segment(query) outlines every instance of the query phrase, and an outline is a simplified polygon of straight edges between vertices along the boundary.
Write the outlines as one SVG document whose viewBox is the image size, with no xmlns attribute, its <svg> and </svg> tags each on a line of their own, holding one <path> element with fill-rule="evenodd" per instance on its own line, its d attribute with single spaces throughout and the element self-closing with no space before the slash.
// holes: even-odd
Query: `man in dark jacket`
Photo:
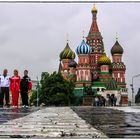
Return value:
<svg viewBox="0 0 140 140">
<path fill-rule="evenodd" d="M 29 106 L 28 99 L 28 94 L 32 87 L 31 79 L 29 78 L 28 74 L 28 70 L 24 70 L 24 75 L 22 79 L 21 78 L 20 87 L 20 91 L 22 100 L 22 104 L 24 107 L 28 107 Z"/>
</svg>

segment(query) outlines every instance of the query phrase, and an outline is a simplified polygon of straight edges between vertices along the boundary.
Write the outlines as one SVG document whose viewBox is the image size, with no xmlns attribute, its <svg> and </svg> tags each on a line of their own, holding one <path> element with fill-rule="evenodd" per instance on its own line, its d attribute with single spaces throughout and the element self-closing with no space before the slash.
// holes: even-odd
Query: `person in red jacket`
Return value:
<svg viewBox="0 0 140 140">
<path fill-rule="evenodd" d="M 18 74 L 18 70 L 14 70 L 14 77 L 13 75 L 10 79 L 10 90 L 12 94 L 12 107 L 18 107 L 18 103 L 20 88 L 20 76 Z"/>
</svg>

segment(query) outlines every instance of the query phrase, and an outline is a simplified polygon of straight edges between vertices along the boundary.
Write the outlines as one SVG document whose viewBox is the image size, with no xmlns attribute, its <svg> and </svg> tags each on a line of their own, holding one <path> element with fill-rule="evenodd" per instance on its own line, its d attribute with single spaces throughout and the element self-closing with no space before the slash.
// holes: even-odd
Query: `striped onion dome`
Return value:
<svg viewBox="0 0 140 140">
<path fill-rule="evenodd" d="M 77 64 L 74 59 L 72 59 L 69 64 L 69 67 L 73 67 L 76 68 Z"/>
<path fill-rule="evenodd" d="M 80 45 L 77 47 L 76 52 L 78 55 L 81 54 L 87 54 L 91 53 L 91 47 L 87 44 L 86 43 L 84 39 L 83 39 Z"/>
<path fill-rule="evenodd" d="M 69 44 L 67 43 L 65 48 L 64 49 L 60 54 L 60 56 L 59 54 L 60 60 L 65 59 L 75 59 L 75 54 L 71 49 L 69 46 Z"/>
<path fill-rule="evenodd" d="M 98 64 L 101 65 L 111 65 L 111 61 L 106 55 L 106 53 L 102 53 L 104 54 L 98 59 Z"/>
</svg>

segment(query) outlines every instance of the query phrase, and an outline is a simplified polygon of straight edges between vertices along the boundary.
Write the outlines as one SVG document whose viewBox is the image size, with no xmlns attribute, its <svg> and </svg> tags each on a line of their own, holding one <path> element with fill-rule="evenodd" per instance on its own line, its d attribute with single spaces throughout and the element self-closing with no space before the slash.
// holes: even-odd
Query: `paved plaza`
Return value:
<svg viewBox="0 0 140 140">
<path fill-rule="evenodd" d="M 0 138 L 104 138 L 106 137 L 101 131 L 94 128 L 84 120 L 79 117 L 70 107 L 49 107 L 45 108 L 40 108 L 42 109 L 35 108 L 23 109 L 25 108 L 13 109 L 0 109 Z"/>
<path fill-rule="evenodd" d="M 0 108 L 0 138 L 107 138 L 105 137 L 114 138 L 140 138 L 140 107 L 100 107 L 82 106 L 77 107 L 52 107 L 38 108 L 34 107 L 26 109 L 24 108 L 15 109 L 9 108 Z"/>
<path fill-rule="evenodd" d="M 73 107 L 73 109 L 80 117 L 84 119 L 95 128 L 103 132 L 109 137 L 112 138 L 140 138 L 140 107 L 105 107 L 107 108 L 101 107 L 96 108 L 94 107 Z"/>
</svg>

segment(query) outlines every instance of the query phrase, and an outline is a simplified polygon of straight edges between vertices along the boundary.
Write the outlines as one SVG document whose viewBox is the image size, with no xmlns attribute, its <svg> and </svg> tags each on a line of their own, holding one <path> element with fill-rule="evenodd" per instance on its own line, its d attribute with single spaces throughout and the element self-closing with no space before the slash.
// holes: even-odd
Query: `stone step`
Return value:
<svg viewBox="0 0 140 140">
<path fill-rule="evenodd" d="M 53 125 L 54 127 L 54 125 L 63 126 L 71 126 L 69 125 L 76 126 L 74 125 L 78 126 L 77 125 L 80 127 L 87 127 L 87 125 L 82 123 L 72 123 L 64 122 L 66 123 L 61 122 L 63 123 L 59 122 L 49 122 L 51 123 L 47 122 L 32 122 L 31 121 L 30 126 L 34 125 L 32 126 L 38 126 L 43 125 L 41 126 L 46 126 L 51 125 L 49 126 Z M 14 123 L 16 122 L 7 122 L 9 123 L 5 123 L 4 126 L 9 126 L 7 127 L 16 126 L 14 125 L 19 126 L 22 124 L 20 122 Z M 29 125 L 29 123 L 23 122 L 22 125 Z M 0 125 L 0 127 L 3 127 L 3 125 Z"/>
<path fill-rule="evenodd" d="M 80 125 L 82 126 L 74 125 L 66 125 L 68 126 L 64 125 L 43 125 L 45 126 L 39 125 L 26 125 L 20 124 L 22 125 L 13 125 L 15 126 L 3 125 L 4 126 L 0 127 L 0 130 L 3 128 L 18 129 L 20 128 L 21 129 L 33 129 L 37 128 L 37 129 L 41 128 L 50 129 L 74 129 L 78 128 L 85 129 L 89 128 L 89 126 L 84 126 Z"/>
<path fill-rule="evenodd" d="M 85 131 L 79 132 L 81 131 L 77 132 L 73 131 L 69 132 L 65 131 L 44 131 L 40 133 L 41 132 L 35 131 L 37 132 L 31 131 L 13 131 L 15 132 L 11 131 L 6 131 L 8 132 L 2 132 L 0 135 L 3 136 L 15 136 L 15 137 L 20 135 L 21 136 L 33 136 L 31 137 L 36 136 L 41 136 L 48 137 L 52 137 L 56 138 L 54 137 L 60 138 L 58 137 L 66 136 L 66 137 L 70 136 L 73 137 L 71 136 L 84 137 L 100 137 L 100 134 L 96 132 L 89 132 L 91 131 L 87 132 L 83 132 Z M 103 136 L 103 138 L 106 138 L 106 136 Z"/>
<path fill-rule="evenodd" d="M 0 128 L 0 132 L 2 133 L 6 131 L 9 132 L 10 131 L 21 132 L 19 131 L 23 132 L 21 131 L 27 131 L 27 132 L 31 130 L 32 131 L 45 131 L 43 132 L 48 131 L 73 131 L 73 130 L 78 132 L 79 131 L 88 132 L 92 132 L 95 131 L 91 129 L 91 130 L 87 128 L 83 128 L 69 127 L 67 128 L 62 126 L 58 127 L 59 126 L 53 127 L 43 127 L 39 126 L 41 127 L 35 127 L 37 128 L 33 127 L 27 126 L 29 127 L 25 126 L 21 127 L 9 127 L 3 126 L 5 127 Z M 4 130 L 5 129 L 7 130 Z"/>
<path fill-rule="evenodd" d="M 45 122 L 41 120 L 32 121 L 34 120 L 30 121 L 19 121 L 9 122 L 7 123 L 8 125 L 12 125 L 25 124 L 25 125 L 30 123 L 32 125 L 36 125 L 40 124 L 44 125 L 47 124 L 45 125 L 50 124 L 55 124 L 62 125 L 60 124 L 69 125 L 75 125 L 73 124 L 82 125 L 86 125 L 86 122 L 81 121 L 67 120 L 68 121 L 64 120 L 66 121 L 60 120 L 59 121 L 57 120 L 47 121 Z M 4 123 L 6 124 L 7 121 Z"/>
<path fill-rule="evenodd" d="M 6 139 L 10 138 L 14 139 L 17 138 L 15 139 L 20 138 L 24 138 L 22 139 L 26 138 L 39 139 L 43 139 L 52 138 L 50 139 L 55 138 L 60 138 L 63 139 L 61 138 L 66 139 L 79 139 L 79 136 L 60 136 L 58 135 L 57 137 L 53 137 L 53 135 L 49 136 L 41 135 L 43 136 L 39 135 L 9 135 L 11 136 L 7 135 L 2 135 L 4 136 L 0 136 L 1 139 Z M 80 139 L 89 139 L 96 138 L 98 137 L 90 136 L 80 136 Z"/>
</svg>

